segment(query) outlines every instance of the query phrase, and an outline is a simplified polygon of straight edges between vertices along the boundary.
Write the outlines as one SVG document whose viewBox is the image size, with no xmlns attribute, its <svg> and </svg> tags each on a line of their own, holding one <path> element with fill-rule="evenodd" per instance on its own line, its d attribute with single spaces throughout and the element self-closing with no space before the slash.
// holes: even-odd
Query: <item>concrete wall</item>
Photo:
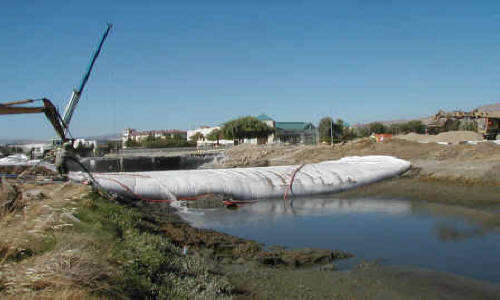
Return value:
<svg viewBox="0 0 500 300">
<path fill-rule="evenodd" d="M 128 172 L 151 171 L 173 170 L 186 169 L 195 169 L 208 162 L 212 161 L 216 154 L 203 154 L 201 155 L 195 154 L 190 155 L 161 157 L 132 157 L 110 158 L 97 157 L 91 158 L 85 158 L 80 161 L 86 168 L 92 172 Z M 70 166 L 70 171 L 81 171 L 80 167 L 74 165 Z"/>
</svg>

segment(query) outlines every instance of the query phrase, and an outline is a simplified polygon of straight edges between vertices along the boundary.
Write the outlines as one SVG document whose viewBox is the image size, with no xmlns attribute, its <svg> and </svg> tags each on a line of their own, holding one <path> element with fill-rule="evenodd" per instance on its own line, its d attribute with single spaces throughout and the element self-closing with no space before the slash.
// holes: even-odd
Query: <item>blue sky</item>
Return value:
<svg viewBox="0 0 500 300">
<path fill-rule="evenodd" d="M 62 111 L 72 89 L 78 85 L 107 22 L 115 24 L 75 113 L 70 128 L 75 137 L 119 132 L 127 126 L 139 129 L 192 128 L 201 125 L 215 125 L 239 116 L 265 113 L 279 121 L 310 121 L 316 123 L 326 114 L 353 123 L 427 116 L 440 110 L 467 109 L 500 101 L 500 28 L 500 1 L 216 1 L 144 1 L 0 1 L 0 102 L 29 98 L 49 97 Z M 52 138 L 56 135 L 43 115 L 0 116 L 0 138 Z"/>
</svg>

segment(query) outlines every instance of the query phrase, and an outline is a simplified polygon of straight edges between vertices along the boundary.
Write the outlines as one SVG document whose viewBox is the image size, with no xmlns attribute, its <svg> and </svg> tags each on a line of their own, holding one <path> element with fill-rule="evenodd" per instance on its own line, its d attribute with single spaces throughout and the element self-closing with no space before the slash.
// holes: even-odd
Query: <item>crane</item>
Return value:
<svg viewBox="0 0 500 300">
<path fill-rule="evenodd" d="M 78 88 L 73 90 L 71 97 L 66 106 L 62 118 L 63 125 L 66 133 L 67 133 L 72 116 L 82 94 L 86 84 L 90 76 L 91 72 L 98 57 L 101 51 L 103 45 L 112 27 L 112 24 L 108 24 L 107 28 L 102 37 L 97 49 L 96 50 L 93 55 L 91 61 L 83 78 Z"/>
<path fill-rule="evenodd" d="M 112 24 L 108 24 L 106 29 L 95 52 L 79 86 L 78 89 L 74 89 L 65 109 L 63 116 L 61 116 L 56 108 L 50 100 L 46 98 L 38 99 L 29 99 L 4 103 L 0 103 L 0 115 L 11 114 L 21 114 L 44 113 L 59 136 L 62 142 L 68 141 L 69 127 L 70 122 L 77 105 L 97 59 L 102 49 L 102 47 L 112 27 Z M 39 101 L 43 102 L 43 106 L 32 107 L 20 106 L 23 105 L 38 102 Z"/>
</svg>

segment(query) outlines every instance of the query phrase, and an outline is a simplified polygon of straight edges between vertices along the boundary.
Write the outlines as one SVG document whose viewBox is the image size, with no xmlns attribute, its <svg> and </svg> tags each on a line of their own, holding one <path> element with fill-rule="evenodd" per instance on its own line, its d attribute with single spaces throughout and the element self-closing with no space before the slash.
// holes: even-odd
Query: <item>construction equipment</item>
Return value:
<svg viewBox="0 0 500 300">
<path fill-rule="evenodd" d="M 478 111 L 477 109 L 470 112 L 457 111 L 451 112 L 440 111 L 434 116 L 432 121 L 426 126 L 430 133 L 438 133 L 450 129 L 451 124 L 460 120 L 465 120 L 468 128 L 481 134 L 482 134 L 483 138 L 489 140 L 495 140 L 497 135 L 500 134 L 500 111 Z"/>
<path fill-rule="evenodd" d="M 56 108 L 49 99 L 44 98 L 35 100 L 31 99 L 4 103 L 0 103 L 0 115 L 5 114 L 15 114 L 38 113 L 45 113 L 46 117 L 51 123 L 61 140 L 56 144 L 61 144 L 69 140 L 69 125 L 73 114 L 87 82 L 96 61 L 101 51 L 103 45 L 112 27 L 112 24 L 108 24 L 107 28 L 101 39 L 98 47 L 94 54 L 81 82 L 78 89 L 73 90 L 71 97 L 66 106 L 63 116 L 61 116 Z M 39 101 L 43 101 L 43 107 L 32 107 L 18 106 L 25 104 L 33 103 Z"/>
<path fill-rule="evenodd" d="M 92 59 L 82 80 L 78 89 L 73 90 L 71 97 L 66 106 L 62 119 L 65 130 L 67 132 L 69 125 L 75 109 L 78 103 L 82 93 L 88 80 L 95 63 L 101 51 L 103 45 L 112 27 L 112 24 L 108 24 L 108 26 L 102 37 L 98 47 L 94 53 Z"/>
<path fill-rule="evenodd" d="M 500 111 L 482 112 L 476 111 L 475 114 L 477 118 L 477 126 L 478 132 L 482 134 L 485 139 L 490 140 L 495 140 L 500 133 Z"/>
<path fill-rule="evenodd" d="M 29 99 L 23 100 L 4 103 L 0 103 L 0 114 L 19 114 L 40 113 L 44 113 L 54 128 L 61 139 L 62 140 L 67 140 L 63 126 L 62 120 L 57 110 L 50 100 L 44 98 L 37 100 Z M 23 104 L 32 103 L 39 101 L 43 102 L 43 107 L 20 107 L 19 105 Z"/>
</svg>

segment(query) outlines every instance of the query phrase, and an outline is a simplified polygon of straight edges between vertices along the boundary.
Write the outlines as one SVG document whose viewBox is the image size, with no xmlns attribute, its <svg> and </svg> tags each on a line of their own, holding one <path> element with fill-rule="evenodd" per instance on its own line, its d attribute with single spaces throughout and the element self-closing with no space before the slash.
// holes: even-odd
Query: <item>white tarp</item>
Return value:
<svg viewBox="0 0 500 300">
<path fill-rule="evenodd" d="M 15 154 L 0 159 L 0 165 L 6 166 L 4 165 L 35 165 L 41 161 L 39 160 L 31 160 L 33 161 L 28 160 L 27 156 L 23 154 Z"/>
<path fill-rule="evenodd" d="M 22 154 L 15 154 L 0 159 L 0 166 L 41 166 L 53 171 L 57 170 L 56 169 L 54 165 L 42 160 L 38 159 L 30 160 L 26 155 Z"/>
<path fill-rule="evenodd" d="M 130 196 L 138 196 L 148 199 L 173 199 L 213 193 L 233 195 L 237 199 L 256 199 L 282 197 L 285 191 L 289 187 L 293 174 L 296 173 L 290 194 L 297 195 L 309 195 L 322 193 L 335 192 L 382 180 L 402 173 L 409 169 L 410 162 L 389 156 L 365 156 L 361 157 L 348 157 L 337 160 L 305 165 L 296 172 L 300 165 L 250 168 L 215 169 L 122 173 L 106 173 L 94 174 L 95 179 L 107 191 Z M 70 178 L 77 180 L 79 176 L 73 173 Z"/>
</svg>

